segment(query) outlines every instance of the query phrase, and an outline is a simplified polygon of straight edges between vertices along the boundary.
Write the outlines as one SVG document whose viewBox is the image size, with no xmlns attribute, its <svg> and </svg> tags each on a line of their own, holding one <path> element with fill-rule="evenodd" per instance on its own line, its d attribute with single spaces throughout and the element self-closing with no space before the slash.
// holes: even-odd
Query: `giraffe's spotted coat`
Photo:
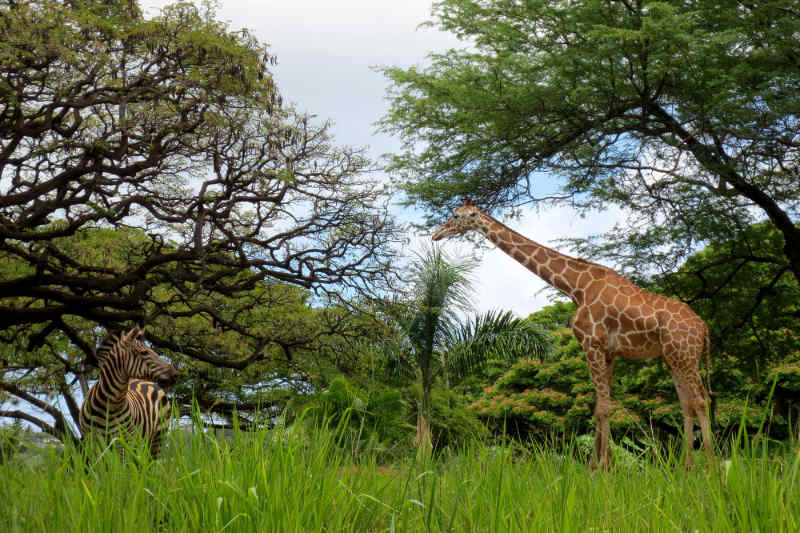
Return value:
<svg viewBox="0 0 800 533">
<path fill-rule="evenodd" d="M 692 446 L 694 419 L 699 421 L 707 454 L 711 455 L 711 434 L 707 411 L 707 396 L 699 370 L 699 363 L 703 353 L 709 354 L 709 334 L 705 322 L 684 303 L 643 290 L 609 268 L 559 253 L 522 236 L 467 202 L 456 210 L 451 218 L 434 233 L 434 240 L 472 230 L 479 232 L 510 256 L 551 285 L 568 295 L 578 307 L 572 323 L 572 330 L 586 353 L 588 366 L 595 385 L 597 400 L 595 415 L 597 422 L 594 460 L 601 468 L 609 463 L 609 418 L 611 409 L 610 390 L 614 360 L 618 356 L 634 359 L 647 359 L 662 356 L 670 369 L 678 394 L 684 418 L 684 430 L 688 451 Z M 691 458 L 687 450 L 687 464 Z"/>
</svg>

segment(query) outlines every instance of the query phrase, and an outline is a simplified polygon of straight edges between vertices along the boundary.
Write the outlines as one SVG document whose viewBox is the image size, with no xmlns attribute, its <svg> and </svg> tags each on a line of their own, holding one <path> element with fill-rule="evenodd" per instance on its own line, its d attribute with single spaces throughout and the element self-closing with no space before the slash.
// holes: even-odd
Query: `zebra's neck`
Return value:
<svg viewBox="0 0 800 533">
<path fill-rule="evenodd" d="M 127 403 L 126 395 L 128 387 L 129 376 L 121 361 L 117 360 L 110 360 L 105 362 L 100 368 L 98 382 L 94 388 L 95 396 L 93 403 L 95 407 L 106 406 L 107 409 L 112 410 L 123 408 Z"/>
</svg>

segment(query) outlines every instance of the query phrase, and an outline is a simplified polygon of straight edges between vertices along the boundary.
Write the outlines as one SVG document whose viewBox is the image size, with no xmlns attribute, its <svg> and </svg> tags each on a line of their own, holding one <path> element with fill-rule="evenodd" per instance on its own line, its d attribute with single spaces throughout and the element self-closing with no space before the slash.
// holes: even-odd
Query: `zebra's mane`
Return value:
<svg viewBox="0 0 800 533">
<path fill-rule="evenodd" d="M 140 329 L 140 336 L 145 331 L 137 326 L 132 327 L 122 328 L 117 328 L 108 331 L 108 333 L 103 337 L 95 350 L 95 360 L 99 362 L 98 354 L 102 351 L 110 348 L 121 341 L 124 334 L 129 333 L 135 329 Z"/>
</svg>

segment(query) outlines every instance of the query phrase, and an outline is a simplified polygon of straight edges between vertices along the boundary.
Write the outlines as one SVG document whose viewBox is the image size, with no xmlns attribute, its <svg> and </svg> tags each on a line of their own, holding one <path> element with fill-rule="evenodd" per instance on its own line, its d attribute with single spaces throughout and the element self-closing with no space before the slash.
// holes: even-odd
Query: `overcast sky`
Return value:
<svg viewBox="0 0 800 533">
<path fill-rule="evenodd" d="M 333 131 L 338 144 L 367 148 L 375 161 L 383 154 L 399 150 L 397 139 L 375 132 L 374 124 L 386 111 L 386 83 L 382 75 L 370 68 L 381 65 L 403 66 L 424 65 L 427 53 L 461 46 L 453 36 L 430 29 L 417 29 L 418 25 L 430 19 L 431 0 L 338 0 L 221 0 L 218 18 L 230 22 L 232 30 L 247 26 L 263 42 L 268 43 L 278 62 L 271 70 L 285 99 L 322 120 L 331 119 L 334 123 Z M 475 275 L 475 309 L 480 312 L 492 309 L 510 310 L 523 317 L 549 303 L 552 292 L 543 290 L 547 285 L 497 248 L 482 252 L 480 266 Z M 618 217 L 618 213 L 600 213 L 581 218 L 567 207 L 552 210 L 530 211 L 521 219 L 508 222 L 510 226 L 542 244 L 553 245 L 556 239 L 599 233 L 609 228 Z M 466 253 L 472 250 L 465 243 L 450 239 L 443 244 L 449 253 Z M 141 5 L 148 17 L 157 14 L 156 8 L 169 3 L 162 0 L 143 0 Z M 398 206 L 395 212 L 405 218 L 413 217 L 414 213 L 403 213 Z"/>
</svg>

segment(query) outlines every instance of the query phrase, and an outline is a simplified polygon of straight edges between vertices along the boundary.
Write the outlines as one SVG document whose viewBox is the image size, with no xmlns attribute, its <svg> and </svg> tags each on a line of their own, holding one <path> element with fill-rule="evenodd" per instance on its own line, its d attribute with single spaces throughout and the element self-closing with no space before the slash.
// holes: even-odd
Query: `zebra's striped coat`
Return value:
<svg viewBox="0 0 800 533">
<path fill-rule="evenodd" d="M 91 432 L 98 432 L 110 441 L 113 437 L 139 435 L 147 441 L 153 456 L 158 455 L 169 414 L 169 405 L 165 400 L 166 393 L 159 384 L 166 385 L 173 384 L 179 374 L 171 364 L 156 354 L 144 341 L 144 329 L 136 327 L 108 335 L 101 343 L 96 352 L 96 358 L 99 364 L 99 377 L 97 382 L 89 391 L 82 406 L 79 422 L 84 437 Z"/>
</svg>

